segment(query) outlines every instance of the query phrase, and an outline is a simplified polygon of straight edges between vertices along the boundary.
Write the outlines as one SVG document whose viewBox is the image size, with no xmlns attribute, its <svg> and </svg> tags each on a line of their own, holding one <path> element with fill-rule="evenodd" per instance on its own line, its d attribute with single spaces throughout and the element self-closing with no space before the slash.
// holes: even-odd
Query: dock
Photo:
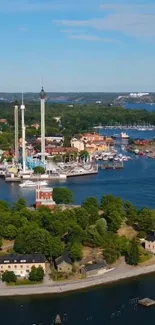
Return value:
<svg viewBox="0 0 155 325">
<path fill-rule="evenodd" d="M 155 305 L 155 300 L 153 300 L 149 298 L 145 298 L 140 300 L 139 299 L 138 304 L 143 306 L 148 307 Z"/>
<path fill-rule="evenodd" d="M 99 168 L 104 169 L 114 169 L 112 170 L 117 169 L 124 169 L 124 165 L 123 162 L 115 162 L 111 163 L 105 163 L 107 164 L 103 163 L 98 164 Z"/>
</svg>

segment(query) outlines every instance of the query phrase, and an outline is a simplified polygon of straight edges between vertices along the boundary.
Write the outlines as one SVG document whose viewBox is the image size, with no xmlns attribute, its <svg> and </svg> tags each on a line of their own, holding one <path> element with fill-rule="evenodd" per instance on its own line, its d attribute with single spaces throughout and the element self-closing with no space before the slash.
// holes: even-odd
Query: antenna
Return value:
<svg viewBox="0 0 155 325">
<path fill-rule="evenodd" d="M 24 95 L 22 91 L 22 105 L 24 105 Z"/>
<path fill-rule="evenodd" d="M 42 77 L 42 87 L 43 89 L 44 80 L 43 79 L 43 75 Z"/>
</svg>

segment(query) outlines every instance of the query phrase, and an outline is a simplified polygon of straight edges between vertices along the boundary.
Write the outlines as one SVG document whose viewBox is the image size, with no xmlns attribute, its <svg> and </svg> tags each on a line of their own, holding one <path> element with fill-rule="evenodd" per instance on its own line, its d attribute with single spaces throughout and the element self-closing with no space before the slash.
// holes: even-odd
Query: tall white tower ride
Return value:
<svg viewBox="0 0 155 325">
<path fill-rule="evenodd" d="M 19 103 L 15 102 L 14 111 L 14 118 L 15 134 L 15 162 L 18 163 L 19 159 L 19 146 L 18 141 L 19 143 L 18 134 L 18 104 Z"/>
<path fill-rule="evenodd" d="M 22 103 L 20 107 L 21 111 L 22 128 L 22 152 L 23 168 L 23 174 L 26 170 L 26 162 L 25 147 L 25 124 L 24 115 L 25 107 L 23 97 L 23 92 L 22 94 Z"/>
<path fill-rule="evenodd" d="M 43 86 L 42 89 L 40 93 L 41 105 L 41 159 L 43 163 L 45 160 L 45 97 L 46 95 L 44 91 Z"/>
</svg>

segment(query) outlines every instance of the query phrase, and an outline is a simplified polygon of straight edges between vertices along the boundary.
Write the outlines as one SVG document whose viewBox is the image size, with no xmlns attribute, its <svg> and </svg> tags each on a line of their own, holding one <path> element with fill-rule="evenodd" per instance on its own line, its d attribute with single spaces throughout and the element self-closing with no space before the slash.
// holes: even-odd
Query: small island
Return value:
<svg viewBox="0 0 155 325">
<path fill-rule="evenodd" d="M 27 207 L 24 199 L 21 199 L 11 207 L 4 201 L 0 201 L 0 233 L 1 237 L 0 268 L 1 277 L 4 284 L 1 284 L 1 295 L 8 295 L 59 292 L 74 290 L 113 281 L 155 271 L 154 249 L 155 241 L 154 229 L 155 225 L 155 213 L 153 209 L 143 208 L 139 210 L 129 202 L 123 201 L 121 198 L 110 195 L 104 195 L 99 202 L 95 197 L 91 197 L 84 201 L 81 206 L 74 205 L 73 195 L 70 190 L 63 188 L 53 189 L 53 198 L 56 203 L 54 211 L 43 205 L 36 209 Z"/>
</svg>

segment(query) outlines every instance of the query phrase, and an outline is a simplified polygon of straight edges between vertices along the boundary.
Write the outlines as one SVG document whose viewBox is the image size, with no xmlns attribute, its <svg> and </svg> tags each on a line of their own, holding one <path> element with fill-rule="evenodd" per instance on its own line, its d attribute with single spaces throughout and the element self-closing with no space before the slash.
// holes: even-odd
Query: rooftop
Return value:
<svg viewBox="0 0 155 325">
<path fill-rule="evenodd" d="M 102 262 L 94 264 L 87 264 L 85 267 L 85 271 L 87 272 L 100 269 L 106 267 L 107 265 L 108 264 L 104 261 L 102 261 Z"/>
<path fill-rule="evenodd" d="M 63 255 L 56 259 L 56 261 L 55 261 L 57 266 L 64 262 L 68 264 L 72 264 L 72 262 L 69 255 L 68 251 L 65 251 Z"/>
<path fill-rule="evenodd" d="M 151 242 L 155 242 L 155 234 L 149 234 L 146 238 L 145 240 Z"/>
<path fill-rule="evenodd" d="M 12 254 L 10 255 L 0 256 L 0 264 L 15 264 L 32 263 L 45 263 L 46 261 L 46 259 L 44 255 L 40 254 L 34 254 L 30 255 L 26 254 L 22 255 L 16 255 Z"/>
</svg>

